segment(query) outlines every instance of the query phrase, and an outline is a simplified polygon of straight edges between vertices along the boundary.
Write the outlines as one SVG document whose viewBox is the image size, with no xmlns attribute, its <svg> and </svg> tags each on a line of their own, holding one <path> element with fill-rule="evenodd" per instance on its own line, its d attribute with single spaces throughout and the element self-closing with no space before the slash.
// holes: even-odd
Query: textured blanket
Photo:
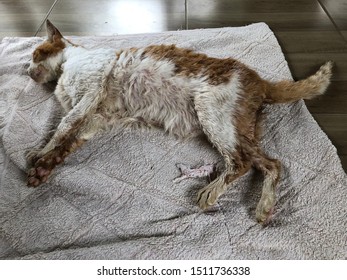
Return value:
<svg viewBox="0 0 347 280">
<path fill-rule="evenodd" d="M 287 105 L 266 106 L 267 116 L 262 144 L 269 155 L 282 161 L 283 165 L 278 191 L 278 199 L 272 222 L 265 228 L 256 223 L 254 212 L 261 190 L 261 174 L 253 171 L 236 181 L 220 199 L 213 211 L 203 212 L 196 205 L 197 191 L 208 183 L 206 178 L 189 179 L 173 182 L 180 174 L 177 163 L 193 167 L 222 161 L 217 152 L 203 138 L 180 142 L 159 130 L 143 131 L 123 131 L 117 128 L 98 135 L 69 157 L 64 165 L 58 167 L 48 183 L 36 189 L 26 188 L 27 152 L 44 144 L 47 137 L 56 124 L 60 109 L 52 93 L 54 88 L 37 84 L 26 75 L 26 68 L 34 47 L 42 42 L 43 38 L 4 38 L 0 45 L 0 259 L 246 259 L 345 259 L 347 255 L 347 180 L 334 147 L 309 113 L 303 102 Z M 153 44 L 175 44 L 217 57 L 234 57 L 258 71 L 262 77 L 271 80 L 291 79 L 290 71 L 276 39 L 266 24 L 260 23 L 244 27 L 185 31 L 109 37 L 76 37 L 71 40 L 87 47 L 110 46 L 115 48 Z"/>
</svg>

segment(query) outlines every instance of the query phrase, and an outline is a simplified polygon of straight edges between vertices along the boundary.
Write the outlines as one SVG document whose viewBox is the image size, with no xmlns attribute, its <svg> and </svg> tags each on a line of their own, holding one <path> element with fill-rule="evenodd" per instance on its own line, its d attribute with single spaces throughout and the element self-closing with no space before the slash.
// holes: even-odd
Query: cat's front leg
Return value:
<svg viewBox="0 0 347 280">
<path fill-rule="evenodd" d="M 81 135 L 80 130 L 86 125 L 83 125 L 83 120 L 78 120 L 80 121 L 75 122 L 71 129 L 68 130 L 65 134 L 53 137 L 43 150 L 36 155 L 32 160 L 33 166 L 28 172 L 28 178 L 27 182 L 28 186 L 35 187 L 39 186 L 40 184 L 45 183 L 53 170 L 56 166 L 63 162 L 65 158 L 83 144 L 85 141 Z"/>
<path fill-rule="evenodd" d="M 36 187 L 45 182 L 46 182 L 53 169 L 65 159 L 67 155 L 71 153 L 79 147 L 84 141 L 89 139 L 97 132 L 100 127 L 100 117 L 96 116 L 95 113 L 99 105 L 104 99 L 107 94 L 107 80 L 106 78 L 98 91 L 92 90 L 82 93 L 83 97 L 81 99 L 68 113 L 65 117 L 63 117 L 53 136 L 49 142 L 37 156 L 32 168 L 28 172 L 28 178 L 27 182 L 28 186 Z"/>
<path fill-rule="evenodd" d="M 66 131 L 61 129 L 62 126 L 65 127 L 66 125 L 60 125 L 50 141 L 39 153 L 33 153 L 32 164 L 33 167 L 28 171 L 28 179 L 27 184 L 31 187 L 36 187 L 43 183 L 45 183 L 55 167 L 63 162 L 66 157 L 80 147 L 85 142 L 92 138 L 97 132 L 107 127 L 107 122 L 101 115 L 93 114 L 88 117 L 84 117 L 72 123 Z"/>
</svg>

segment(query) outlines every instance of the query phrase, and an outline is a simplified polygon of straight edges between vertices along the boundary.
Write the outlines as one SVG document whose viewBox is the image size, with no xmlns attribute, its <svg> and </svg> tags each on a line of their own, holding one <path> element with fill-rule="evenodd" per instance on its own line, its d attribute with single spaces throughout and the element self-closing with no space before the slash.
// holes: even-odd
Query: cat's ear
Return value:
<svg viewBox="0 0 347 280">
<path fill-rule="evenodd" d="M 52 42 L 59 39 L 63 38 L 63 37 L 59 30 L 47 19 L 46 22 L 46 27 L 48 39 L 48 41 Z"/>
</svg>

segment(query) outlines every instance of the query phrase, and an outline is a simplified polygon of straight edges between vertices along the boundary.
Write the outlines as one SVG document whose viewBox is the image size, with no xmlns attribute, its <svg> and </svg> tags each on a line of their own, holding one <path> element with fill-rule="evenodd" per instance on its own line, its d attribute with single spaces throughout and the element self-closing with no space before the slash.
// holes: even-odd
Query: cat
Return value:
<svg viewBox="0 0 347 280">
<path fill-rule="evenodd" d="M 253 70 L 233 58 L 215 58 L 173 45 L 152 45 L 140 48 L 133 48 L 117 50 L 101 48 L 95 49 L 87 49 L 64 38 L 60 32 L 48 19 L 46 25 L 48 39 L 34 50 L 28 71 L 29 76 L 38 83 L 58 81 L 54 92 L 65 113 L 53 136 L 44 148 L 36 154 L 32 167 L 28 172 L 28 186 L 35 187 L 46 182 L 53 169 L 64 161 L 67 156 L 96 134 L 100 130 L 116 125 L 126 127 L 162 127 L 168 134 L 183 138 L 193 137 L 204 134 L 224 159 L 224 168 L 216 178 L 198 192 L 197 203 L 204 210 L 215 204 L 219 196 L 223 194 L 232 182 L 249 171 L 253 167 L 261 171 L 264 176 L 261 197 L 255 211 L 256 220 L 263 225 L 269 222 L 276 200 L 276 186 L 280 178 L 281 165 L 279 160 L 268 157 L 262 150 L 259 143 L 261 133 L 263 114 L 263 104 L 294 102 L 300 99 L 310 99 L 324 93 L 329 85 L 332 72 L 332 62 L 327 62 L 312 76 L 297 82 L 290 81 L 270 82 L 263 79 Z"/>
</svg>

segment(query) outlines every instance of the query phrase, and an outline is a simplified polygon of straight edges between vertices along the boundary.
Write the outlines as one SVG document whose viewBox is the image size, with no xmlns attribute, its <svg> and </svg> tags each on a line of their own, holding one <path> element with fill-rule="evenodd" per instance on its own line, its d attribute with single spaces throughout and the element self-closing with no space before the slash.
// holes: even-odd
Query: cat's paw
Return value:
<svg viewBox="0 0 347 280">
<path fill-rule="evenodd" d="M 51 172 L 51 170 L 38 166 L 39 167 L 34 167 L 28 170 L 28 176 L 27 185 L 30 187 L 37 187 L 42 184 L 46 182 Z"/>
<path fill-rule="evenodd" d="M 198 194 L 197 199 L 199 207 L 203 210 L 205 210 L 214 205 L 215 205 L 220 195 L 224 193 L 222 189 L 216 184 L 212 183 L 210 184 L 199 191 Z"/>
<path fill-rule="evenodd" d="M 270 223 L 274 210 L 274 204 L 273 200 L 267 200 L 269 201 L 263 200 L 258 203 L 256 210 L 256 216 L 257 222 L 263 225 L 264 226 L 268 225 Z"/>
<path fill-rule="evenodd" d="M 51 173 L 55 166 L 62 162 L 63 161 L 62 157 L 58 155 L 53 151 L 51 151 L 36 161 L 33 168 L 29 169 L 28 174 L 27 185 L 30 187 L 36 187 L 46 182 Z"/>
</svg>

